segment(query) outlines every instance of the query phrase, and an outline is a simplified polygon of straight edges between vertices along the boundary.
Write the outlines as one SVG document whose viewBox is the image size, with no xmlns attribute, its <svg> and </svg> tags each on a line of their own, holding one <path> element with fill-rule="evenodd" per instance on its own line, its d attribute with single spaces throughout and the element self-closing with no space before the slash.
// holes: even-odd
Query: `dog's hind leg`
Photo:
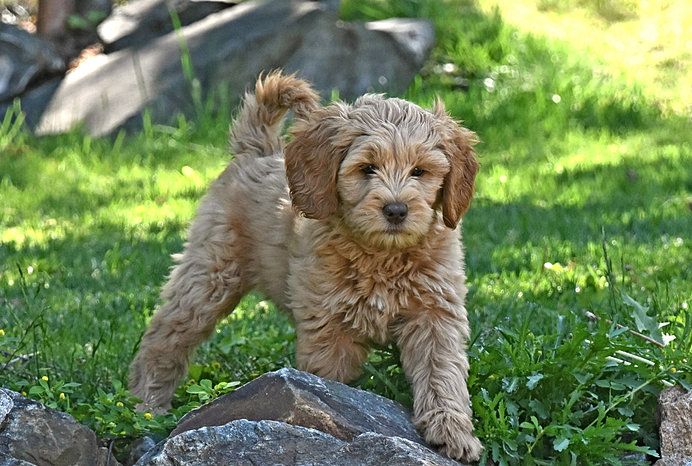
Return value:
<svg viewBox="0 0 692 466">
<path fill-rule="evenodd" d="M 163 304 L 153 317 L 143 337 L 137 354 L 130 367 L 130 391 L 132 395 L 143 400 L 140 408 L 158 410 L 168 409 L 177 385 L 187 372 L 189 361 L 196 347 L 210 336 L 218 321 L 233 310 L 247 290 L 243 274 L 244 265 L 239 252 L 243 242 L 238 240 L 236 233 L 217 221 L 210 229 L 208 216 L 206 222 L 196 221 L 191 228 L 191 238 L 196 238 L 195 242 L 187 245 L 161 294 Z M 205 234 L 200 234 L 203 227 Z"/>
</svg>

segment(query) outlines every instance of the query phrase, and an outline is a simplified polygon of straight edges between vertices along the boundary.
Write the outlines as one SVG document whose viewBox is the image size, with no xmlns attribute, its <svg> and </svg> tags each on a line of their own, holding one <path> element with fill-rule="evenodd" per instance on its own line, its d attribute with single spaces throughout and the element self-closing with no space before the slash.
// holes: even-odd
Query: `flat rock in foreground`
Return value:
<svg viewBox="0 0 692 466">
<path fill-rule="evenodd" d="M 399 404 L 384 397 L 292 369 L 283 369 L 262 376 L 232 392 L 217 399 L 185 415 L 171 435 L 139 460 L 138 465 L 207 464 L 306 464 L 322 465 L 458 465 L 458 463 L 440 455 L 425 444 L 411 422 L 408 410 Z"/>
<path fill-rule="evenodd" d="M 242 465 L 312 465 L 347 466 L 367 465 L 432 466 L 449 466 L 459 464 L 440 456 L 415 442 L 398 437 L 389 437 L 373 433 L 365 433 L 356 437 L 350 442 L 345 442 L 320 431 L 275 421 L 259 421 L 237 420 L 221 426 L 208 427 L 187 431 L 160 444 L 139 460 L 136 466 L 163 466 L 184 464 L 190 466 L 225 464 Z"/>
<path fill-rule="evenodd" d="M 394 401 L 366 391 L 355 389 L 344 384 L 323 379 L 312 374 L 292 369 L 282 369 L 275 372 L 267 373 L 232 392 L 184 415 L 170 436 L 175 436 L 183 432 L 205 426 L 222 425 L 237 419 L 247 419 L 252 421 L 273 420 L 319 430 L 346 442 L 365 432 L 374 432 L 387 436 L 402 437 L 417 443 L 424 443 L 417 431 L 410 421 L 410 415 L 407 409 Z"/>
</svg>

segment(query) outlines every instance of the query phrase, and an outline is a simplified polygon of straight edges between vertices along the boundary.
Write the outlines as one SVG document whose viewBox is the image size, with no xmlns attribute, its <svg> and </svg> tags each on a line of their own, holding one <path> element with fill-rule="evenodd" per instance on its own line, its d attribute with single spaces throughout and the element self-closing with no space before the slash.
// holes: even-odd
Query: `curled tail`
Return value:
<svg viewBox="0 0 692 466">
<path fill-rule="evenodd" d="M 320 100 L 319 96 L 306 81 L 297 78 L 293 75 L 285 76 L 279 71 L 275 71 L 265 77 L 259 76 L 254 93 L 246 93 L 240 112 L 231 126 L 230 135 L 230 143 L 232 152 L 237 156 L 243 154 L 250 154 L 258 156 L 268 155 L 281 151 L 282 147 L 280 135 L 284 118 L 288 110 L 292 109 L 297 119 L 307 119 L 309 114 L 318 108 Z"/>
</svg>

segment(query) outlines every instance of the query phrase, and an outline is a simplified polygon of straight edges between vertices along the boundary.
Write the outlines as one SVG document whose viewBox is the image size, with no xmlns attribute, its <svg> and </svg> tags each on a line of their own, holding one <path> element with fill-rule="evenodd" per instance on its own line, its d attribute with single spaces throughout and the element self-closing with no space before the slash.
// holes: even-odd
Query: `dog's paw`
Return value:
<svg viewBox="0 0 692 466">
<path fill-rule="evenodd" d="M 424 435 L 426 442 L 438 448 L 441 453 L 449 457 L 466 462 L 477 461 L 480 457 L 483 447 L 477 437 L 472 433 L 473 429 L 472 421 L 467 415 L 460 413 L 440 410 L 433 413 L 429 413 L 426 417 L 423 428 Z"/>
</svg>

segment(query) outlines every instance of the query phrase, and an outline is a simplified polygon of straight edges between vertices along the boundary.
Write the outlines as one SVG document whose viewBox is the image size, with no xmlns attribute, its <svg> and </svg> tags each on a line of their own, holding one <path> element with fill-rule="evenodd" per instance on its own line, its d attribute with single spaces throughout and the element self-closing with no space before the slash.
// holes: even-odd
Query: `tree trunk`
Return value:
<svg viewBox="0 0 692 466">
<path fill-rule="evenodd" d="M 53 40 L 59 39 L 63 37 L 67 34 L 67 21 L 70 15 L 74 14 L 75 10 L 75 0 L 38 0 L 37 28 L 37 32 L 46 39 Z"/>
</svg>

